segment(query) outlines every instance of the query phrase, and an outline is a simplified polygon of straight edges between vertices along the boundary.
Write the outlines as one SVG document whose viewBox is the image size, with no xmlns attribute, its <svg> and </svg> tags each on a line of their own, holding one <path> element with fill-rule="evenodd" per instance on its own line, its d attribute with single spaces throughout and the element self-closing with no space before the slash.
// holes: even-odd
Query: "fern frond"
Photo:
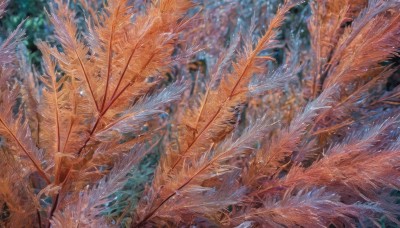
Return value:
<svg viewBox="0 0 400 228">
<path fill-rule="evenodd" d="M 330 192 L 323 188 L 318 188 L 309 190 L 301 190 L 297 193 L 293 193 L 289 191 L 280 199 L 268 199 L 262 202 L 263 206 L 257 209 L 251 209 L 232 219 L 235 224 L 250 222 L 254 225 L 269 226 L 288 226 L 321 227 L 325 227 L 329 225 L 342 226 L 352 226 L 354 222 L 353 218 L 374 217 L 377 221 L 378 217 L 372 215 L 375 213 L 384 211 L 378 205 L 358 204 L 345 204 L 341 202 L 340 196 L 334 193 Z"/>
<path fill-rule="evenodd" d="M 366 9 L 361 12 L 359 17 L 353 21 L 352 26 L 347 29 L 338 43 L 338 47 L 333 54 L 327 78 L 323 85 L 325 89 L 333 84 L 344 83 L 357 79 L 376 67 L 378 63 L 394 54 L 396 47 L 400 47 L 400 42 L 398 37 L 399 29 L 398 21 L 400 16 L 392 11 L 398 11 L 399 7 L 397 1 L 371 1 Z M 384 24 L 380 23 L 385 20 Z M 339 64 L 338 59 L 341 59 Z"/>
<path fill-rule="evenodd" d="M 181 95 L 185 90 L 184 86 L 175 85 L 171 85 L 155 95 L 142 98 L 138 101 L 136 103 L 132 108 L 128 109 L 125 113 L 119 114 L 119 116 L 113 120 L 100 131 L 96 132 L 96 138 L 102 141 L 111 140 L 115 140 L 122 137 L 123 135 L 128 133 L 133 134 L 138 134 L 142 128 L 144 123 L 150 120 L 154 116 L 163 112 L 162 109 L 165 106 L 179 99 Z"/>
<path fill-rule="evenodd" d="M 321 110 L 329 108 L 330 102 L 330 98 L 334 89 L 329 90 L 325 90 L 320 96 L 305 107 L 304 111 L 295 117 L 294 118 L 287 129 L 282 129 L 270 143 L 266 149 L 259 150 L 253 160 L 251 169 L 249 175 L 258 178 L 270 177 L 279 173 L 282 166 L 287 158 L 290 158 L 294 151 L 295 151 L 302 140 L 308 129 L 318 114 Z"/>
<path fill-rule="evenodd" d="M 1 45 L 0 48 L 0 62 L 4 65 L 8 64 L 12 64 L 16 59 L 16 50 L 22 39 L 25 34 L 25 32 L 22 28 L 24 21 L 17 26 L 17 27 L 7 38 Z M 1 78 L 2 82 L 4 82 L 9 80 L 9 78 L 6 78 L 4 74 L 3 73 Z M 5 70 L 7 69 L 3 69 L 1 70 Z M 6 83 L 2 84 L 3 85 Z"/>
<path fill-rule="evenodd" d="M 76 25 L 74 21 L 75 16 L 73 12 L 68 9 L 68 5 L 62 2 L 63 0 L 57 0 L 58 10 L 56 9 L 54 5 L 51 5 L 48 15 L 51 22 L 55 28 L 56 38 L 63 48 L 63 53 L 53 48 L 50 53 L 60 62 L 63 70 L 74 77 L 79 81 L 85 82 L 83 85 L 83 90 L 87 93 L 91 100 L 91 104 L 95 113 L 100 111 L 99 104 L 98 106 L 99 99 L 94 92 L 94 88 L 99 88 L 95 83 L 94 76 L 94 72 L 88 67 L 89 61 L 87 57 L 89 50 L 89 48 L 85 46 L 84 42 L 78 41 L 78 33 Z"/>
<path fill-rule="evenodd" d="M 15 101 L 18 94 L 18 91 L 15 87 L 11 94 L 3 94 L 2 99 L 0 115 L 0 130 L 2 134 L 9 142 L 12 146 L 11 147 L 19 156 L 27 158 L 31 162 L 30 164 L 33 171 L 37 171 L 40 176 L 48 183 L 52 182 L 51 181 L 43 167 L 41 163 L 45 161 L 43 155 L 42 151 L 38 149 L 32 139 L 28 124 L 26 120 L 22 120 L 21 115 L 20 115 L 15 118 L 13 116 L 13 106 Z"/>
</svg>

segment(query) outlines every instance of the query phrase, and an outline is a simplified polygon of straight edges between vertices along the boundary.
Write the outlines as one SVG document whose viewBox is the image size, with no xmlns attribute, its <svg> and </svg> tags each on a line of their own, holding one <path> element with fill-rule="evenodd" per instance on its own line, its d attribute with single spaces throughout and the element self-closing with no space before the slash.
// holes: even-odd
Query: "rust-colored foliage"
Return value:
<svg viewBox="0 0 400 228">
<path fill-rule="evenodd" d="M 75 1 L 53 0 L 46 11 L 55 35 L 36 44 L 43 54 L 41 70 L 35 70 L 21 53 L 24 33 L 20 25 L 0 46 L 0 132 L 1 136 L 0 211 L 0 225 L 8 227 L 189 227 L 355 227 L 359 225 L 400 224 L 398 218 L 400 211 L 394 192 L 400 190 L 399 86 L 387 92 L 384 84 L 397 75 L 398 66 L 389 62 L 396 56 L 400 47 L 400 3 L 396 0 L 318 0 L 307 3 L 297 0 L 285 0 L 277 7 L 279 1 L 254 1 L 250 16 L 246 8 L 247 0 L 200 1 L 182 0 L 160 0 L 150 1 L 109 0 L 101 6 L 96 0 Z M 157 152 L 160 156 L 156 167 L 143 165 Z M 300 28 L 308 11 L 308 35 L 301 34 Z M 303 8 L 297 21 L 284 21 L 289 17 L 296 17 L 293 11 Z M 5 11 L 6 1 L 0 0 L 0 14 Z"/>
</svg>

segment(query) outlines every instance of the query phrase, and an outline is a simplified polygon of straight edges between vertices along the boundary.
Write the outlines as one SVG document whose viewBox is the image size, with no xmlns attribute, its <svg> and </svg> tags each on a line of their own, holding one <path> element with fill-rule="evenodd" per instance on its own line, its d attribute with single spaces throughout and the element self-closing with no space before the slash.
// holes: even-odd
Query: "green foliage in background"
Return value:
<svg viewBox="0 0 400 228">
<path fill-rule="evenodd" d="M 24 21 L 23 27 L 26 32 L 26 36 L 23 42 L 27 48 L 29 53 L 29 59 L 33 64 L 38 66 L 40 63 L 40 59 L 41 55 L 35 44 L 36 41 L 40 39 L 43 40 L 51 33 L 52 29 L 48 24 L 48 20 L 44 9 L 46 6 L 46 0 L 11 0 L 8 5 L 6 13 L 0 21 L 0 25 L 1 39 L 3 39 L 20 24 L 20 23 Z"/>
</svg>

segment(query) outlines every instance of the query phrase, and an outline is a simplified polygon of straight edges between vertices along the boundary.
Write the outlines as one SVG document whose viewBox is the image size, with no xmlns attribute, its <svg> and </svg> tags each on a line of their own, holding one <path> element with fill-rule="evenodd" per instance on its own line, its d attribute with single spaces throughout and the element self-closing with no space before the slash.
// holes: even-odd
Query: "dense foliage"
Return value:
<svg viewBox="0 0 400 228">
<path fill-rule="evenodd" d="M 398 54 L 400 46 L 400 2 L 396 0 L 318 0 L 306 2 L 298 0 L 218 0 L 110 0 L 102 2 L 96 0 L 50 1 L 44 10 L 34 10 L 45 5 L 43 1 L 18 1 L 26 14 L 19 16 L 12 10 L 4 16 L 8 1 L 0 0 L 4 34 L 8 23 L 18 21 L 17 27 L 0 45 L 0 133 L 1 137 L 0 182 L 0 223 L 2 227 L 198 227 L 342 227 L 399 225 L 398 191 L 400 187 L 400 138 L 399 109 L 400 95 Z M 29 12 L 39 15 L 20 22 Z M 42 56 L 26 54 L 39 49 Z"/>
</svg>

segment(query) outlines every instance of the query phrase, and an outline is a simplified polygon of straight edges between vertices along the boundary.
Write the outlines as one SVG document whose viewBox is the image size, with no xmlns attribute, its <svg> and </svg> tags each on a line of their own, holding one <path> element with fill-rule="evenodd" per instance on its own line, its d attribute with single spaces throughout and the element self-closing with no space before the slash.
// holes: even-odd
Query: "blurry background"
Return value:
<svg viewBox="0 0 400 228">
<path fill-rule="evenodd" d="M 29 52 L 29 58 L 34 65 L 39 65 L 40 61 L 40 53 L 37 48 L 35 44 L 36 40 L 40 39 L 44 40 L 51 32 L 51 27 L 48 22 L 46 14 L 44 9 L 48 1 L 44 0 L 10 0 L 8 5 L 6 13 L 0 21 L 0 33 L 1 39 L 3 39 L 16 28 L 21 21 L 25 20 L 23 27 L 26 32 L 26 38 L 24 41 L 24 43 L 27 48 Z"/>
</svg>

